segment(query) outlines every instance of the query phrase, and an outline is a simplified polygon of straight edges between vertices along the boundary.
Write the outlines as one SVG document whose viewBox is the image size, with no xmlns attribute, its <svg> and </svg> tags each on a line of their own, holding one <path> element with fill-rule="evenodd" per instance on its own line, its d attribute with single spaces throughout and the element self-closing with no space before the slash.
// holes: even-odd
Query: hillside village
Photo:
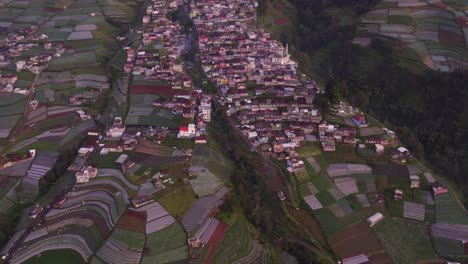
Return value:
<svg viewBox="0 0 468 264">
<path fill-rule="evenodd" d="M 176 1 L 146 0 L 138 25 L 125 33 L 113 36 L 120 46 L 114 51 L 109 66 L 118 72 L 118 79 L 81 66 L 56 73 L 62 64 L 73 64 L 76 54 L 86 55 L 88 50 L 78 51 L 79 42 L 93 40 L 97 25 L 76 24 L 66 39 L 54 40 L 41 32 L 41 24 L 9 32 L 0 42 L 0 66 L 8 69 L 0 77 L 0 109 L 18 104 L 11 115 L 0 115 L 0 120 L 9 120 L 11 125 L 0 125 L 0 134 L 6 145 L 1 148 L 0 173 L 1 199 L 0 215 L 11 218 L 19 207 L 25 213 L 1 250 L 4 262 L 22 263 L 53 251 L 71 249 L 77 258 L 92 263 L 151 263 L 155 261 L 193 263 L 272 263 L 273 259 L 282 263 L 299 263 L 290 253 L 260 240 L 245 217 L 225 216 L 223 209 L 235 188 L 229 180 L 236 166 L 210 134 L 211 122 L 223 116 L 251 151 L 284 169 L 286 178 L 264 184 L 276 193 L 278 199 L 270 202 L 281 203 L 294 219 L 313 219 L 319 224 L 312 231 L 321 234 L 320 242 L 331 246 L 341 263 L 414 263 L 421 260 L 443 263 L 464 258 L 468 253 L 468 216 L 457 197 L 459 190 L 420 162 L 399 140 L 396 133 L 345 101 L 323 110 L 314 104 L 314 98 L 324 90 L 319 84 L 300 72 L 300 67 L 289 54 L 288 45 L 276 40 L 258 24 L 256 10 L 258 2 L 250 0 L 223 0 Z M 198 63 L 204 80 L 200 86 L 193 72 Z M 108 96 L 103 113 L 95 110 L 102 96 Z M 179 21 L 183 14 L 194 24 L 190 27 Z M 187 54 L 196 50 L 195 61 L 188 61 Z M 212 84 L 217 90 L 206 89 Z M 55 63 L 65 57 L 68 61 Z"/>
</svg>

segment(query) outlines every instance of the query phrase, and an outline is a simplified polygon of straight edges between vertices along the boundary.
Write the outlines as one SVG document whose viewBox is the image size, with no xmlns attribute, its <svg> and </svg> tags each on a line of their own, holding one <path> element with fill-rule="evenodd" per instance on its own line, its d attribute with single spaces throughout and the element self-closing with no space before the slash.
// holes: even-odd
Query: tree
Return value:
<svg viewBox="0 0 468 264">
<path fill-rule="evenodd" d="M 340 101 L 341 99 L 341 95 L 339 90 L 337 86 L 337 83 L 335 79 L 332 79 L 328 81 L 325 87 L 325 97 L 328 101 L 328 104 L 331 106 L 337 105 Z"/>
</svg>

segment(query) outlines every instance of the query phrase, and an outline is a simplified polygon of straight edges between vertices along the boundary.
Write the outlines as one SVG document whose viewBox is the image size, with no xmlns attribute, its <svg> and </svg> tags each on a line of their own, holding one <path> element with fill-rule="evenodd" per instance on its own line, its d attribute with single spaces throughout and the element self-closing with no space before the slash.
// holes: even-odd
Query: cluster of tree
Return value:
<svg viewBox="0 0 468 264">
<path fill-rule="evenodd" d="M 304 52 L 313 52 L 324 47 L 333 42 L 339 43 L 354 36 L 354 26 L 348 24 L 344 25 L 341 20 L 340 14 L 335 14 L 337 10 L 341 9 L 346 10 L 346 20 L 352 16 L 356 18 L 377 4 L 381 0 L 288 0 L 295 8 L 294 16 L 288 20 L 296 21 L 297 25 L 288 29 L 288 31 L 282 31 L 278 37 L 282 43 L 287 43 Z M 265 12 L 265 6 L 279 0 L 261 0 L 259 4 L 259 12 Z M 281 12 L 284 10 L 276 10 Z"/>
<path fill-rule="evenodd" d="M 397 131 L 401 139 L 416 155 L 425 160 L 442 175 L 454 180 L 457 185 L 464 187 L 465 197 L 465 204 L 468 204 L 468 165 L 467 161 L 468 153 L 468 96 L 467 88 L 468 76 L 467 70 L 450 73 L 443 73 L 430 70 L 411 71 L 400 66 L 399 56 L 393 48 L 395 41 L 374 37 L 371 46 L 365 48 L 350 44 L 355 35 L 360 15 L 366 12 L 378 2 L 373 0 L 287 0 L 296 8 L 295 17 L 292 21 L 297 21 L 297 25 L 275 36 L 290 44 L 291 48 L 299 51 L 307 56 L 308 61 L 321 61 L 314 65 L 301 65 L 304 71 L 312 75 L 318 74 L 325 84 L 325 94 L 319 95 L 316 102 L 325 108 L 342 97 L 348 99 L 355 105 L 384 121 L 385 125 Z M 342 26 L 334 20 L 341 18 L 340 10 L 347 15 L 351 14 L 355 23 Z M 263 0 L 262 6 L 277 0 Z M 325 59 L 322 52 L 326 52 Z"/>
<path fill-rule="evenodd" d="M 299 263 L 337 263 L 334 259 L 334 254 L 330 247 L 326 245 L 320 245 L 310 239 L 300 227 L 287 218 L 281 206 L 281 202 L 277 200 L 275 193 L 267 187 L 265 183 L 268 178 L 274 176 L 270 174 L 279 174 L 283 173 L 273 166 L 257 153 L 251 152 L 248 146 L 239 136 L 232 126 L 227 122 L 223 111 L 219 105 L 216 105 L 213 110 L 212 121 L 210 122 L 209 131 L 210 137 L 220 145 L 224 155 L 230 158 L 235 164 L 236 169 L 231 176 L 232 185 L 234 189 L 235 199 L 239 199 L 239 202 L 248 220 L 257 228 L 260 239 L 271 243 L 274 241 L 282 241 L 283 250 L 288 251 L 298 258 Z M 230 210 L 230 205 L 226 205 L 225 209 Z"/>
<path fill-rule="evenodd" d="M 39 182 L 39 186 L 40 194 L 44 194 L 47 193 L 51 186 L 56 183 L 59 178 L 66 174 L 69 166 L 70 166 L 77 155 L 78 150 L 80 147 L 84 139 L 84 135 L 79 135 L 66 145 L 60 150 L 60 154 L 53 168 L 41 178 Z"/>
</svg>

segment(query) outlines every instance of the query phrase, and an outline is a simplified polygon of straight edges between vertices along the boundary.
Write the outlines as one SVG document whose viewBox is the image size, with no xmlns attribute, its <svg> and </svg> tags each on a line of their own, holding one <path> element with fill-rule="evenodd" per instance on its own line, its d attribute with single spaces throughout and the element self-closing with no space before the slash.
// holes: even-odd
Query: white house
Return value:
<svg viewBox="0 0 468 264">
<path fill-rule="evenodd" d="M 375 213 L 374 215 L 370 216 L 367 220 L 367 221 L 370 225 L 371 226 L 375 225 L 376 224 L 382 220 L 383 220 L 384 216 L 380 213 Z"/>
<path fill-rule="evenodd" d="M 82 171 L 78 171 L 75 175 L 77 183 L 85 183 L 89 182 L 90 178 L 95 178 L 97 175 L 97 168 L 89 166 Z"/>
</svg>

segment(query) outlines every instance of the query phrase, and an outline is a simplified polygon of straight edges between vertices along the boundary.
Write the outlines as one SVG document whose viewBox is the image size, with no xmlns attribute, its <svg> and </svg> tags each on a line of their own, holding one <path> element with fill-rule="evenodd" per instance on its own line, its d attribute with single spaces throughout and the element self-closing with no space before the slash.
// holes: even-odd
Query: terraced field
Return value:
<svg viewBox="0 0 468 264">
<path fill-rule="evenodd" d="M 232 164 L 227 160 L 217 151 L 215 146 L 203 145 L 197 145 L 195 148 L 191 158 L 191 166 L 203 167 L 208 169 L 221 180 L 225 183 L 229 181 L 229 177 L 232 171 Z"/>
<path fill-rule="evenodd" d="M 391 218 L 387 217 L 373 228 L 377 235 L 377 236 L 389 255 L 395 263 L 408 264 L 417 262 L 417 260 L 434 258 L 436 254 L 432 246 L 431 240 L 428 233 L 428 227 L 427 225 L 401 219 L 399 220 L 392 220 Z"/>
<path fill-rule="evenodd" d="M 467 213 L 461 206 L 452 193 L 448 193 L 450 194 L 437 195 L 434 200 L 435 202 L 435 222 L 438 223 L 461 224 L 468 224 L 468 217 L 466 217 Z"/>
<path fill-rule="evenodd" d="M 111 236 L 101 248 L 97 253 L 98 258 L 99 257 L 107 263 L 111 263 L 115 264 L 122 263 L 132 263 L 136 264 L 140 263 L 141 256 L 142 254 L 145 241 L 145 237 L 143 233 L 138 233 L 118 228 L 115 228 Z"/>
<path fill-rule="evenodd" d="M 370 33 L 397 39 L 402 42 L 401 57 L 415 65 L 423 64 L 432 69 L 443 71 L 452 71 L 458 68 L 464 68 L 468 65 L 467 38 L 466 34 L 468 29 L 465 23 L 462 22 L 465 15 L 461 12 L 446 4 L 447 1 L 413 1 L 397 0 L 395 1 L 382 1 L 386 4 L 379 4 L 372 10 L 361 18 L 361 29 Z"/>
<path fill-rule="evenodd" d="M 5 216 L 10 214 L 15 208 L 18 204 L 19 202 L 19 198 L 17 190 L 18 187 L 20 182 L 20 179 L 14 179 L 10 181 L 9 180 L 8 184 L 1 189 L 0 197 L 0 214 L 5 215 Z"/>
<path fill-rule="evenodd" d="M 249 229 L 248 224 L 244 219 L 240 219 L 233 225 L 228 229 L 223 240 L 221 242 L 215 252 L 213 260 L 213 263 L 232 263 L 235 261 L 248 256 L 253 249 L 253 241 L 251 237 Z"/>
<path fill-rule="evenodd" d="M 164 263 L 171 263 L 186 260 L 188 257 L 188 248 L 186 243 L 187 239 L 186 234 L 182 227 L 179 223 L 174 223 L 162 229 L 157 232 L 147 235 L 147 240 L 145 246 L 145 251 L 143 255 L 142 263 L 153 263 L 157 262 Z"/>
</svg>

